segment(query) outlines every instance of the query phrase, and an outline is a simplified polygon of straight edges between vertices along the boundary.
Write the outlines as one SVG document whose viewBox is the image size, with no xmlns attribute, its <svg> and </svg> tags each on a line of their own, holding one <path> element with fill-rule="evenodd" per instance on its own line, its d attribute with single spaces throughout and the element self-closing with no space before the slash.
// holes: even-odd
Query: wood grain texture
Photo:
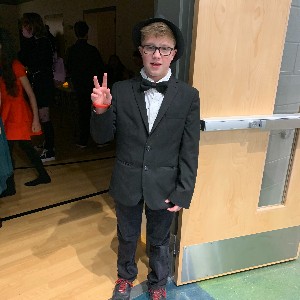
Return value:
<svg viewBox="0 0 300 300">
<path fill-rule="evenodd" d="M 201 97 L 201 117 L 242 116 L 272 114 L 274 105 L 291 1 L 287 0 L 232 1 L 228 0 L 202 0 L 196 2 L 193 51 L 191 60 L 192 64 L 191 79 L 193 85 L 199 89 Z M 300 225 L 300 204 L 298 183 L 300 165 L 298 145 L 290 179 L 286 204 L 264 208 L 258 208 L 258 204 L 268 143 L 269 133 L 258 130 L 239 131 L 205 132 L 201 134 L 198 175 L 195 190 L 190 210 L 183 211 L 180 217 L 181 229 L 179 235 L 181 250 L 177 259 L 176 281 L 178 285 L 182 284 L 181 278 L 183 247 L 191 245 L 231 238 Z"/>
<path fill-rule="evenodd" d="M 196 3 L 196 18 L 194 30 L 194 52 L 192 57 L 193 73 L 190 77 L 192 84 L 200 90 L 201 100 L 201 117 L 264 114 L 272 114 L 277 87 L 290 6 L 290 0 L 258 0 L 248 1 L 238 0 L 234 1 L 228 0 L 201 0 Z"/>
<path fill-rule="evenodd" d="M 7 300 L 38 300 L 42 299 L 61 300 L 80 300 L 93 299 L 106 300 L 111 297 L 117 274 L 116 264 L 117 252 L 116 220 L 113 200 L 107 193 L 98 196 L 92 197 L 3 222 L 3 226 L 0 231 L 0 299 Z M 73 115 L 68 110 L 63 112 L 64 118 L 62 124 L 60 106 L 54 106 L 52 112 L 52 119 L 54 123 L 56 145 L 56 160 L 45 164 L 52 180 L 50 184 L 28 187 L 24 186 L 25 182 L 34 179 L 36 175 L 35 171 L 30 167 L 30 162 L 16 146 L 14 155 L 16 166 L 15 177 L 17 194 L 13 196 L 0 199 L 0 217 L 6 217 L 87 195 L 108 189 L 114 161 L 115 150 L 113 144 L 99 149 L 91 140 L 87 149 L 78 149 L 74 143 L 74 122 Z M 136 258 L 139 270 L 138 277 L 135 284 L 145 281 L 148 270 L 148 259 L 145 253 L 145 245 L 141 242 L 138 246 Z"/>
<path fill-rule="evenodd" d="M 111 297 L 112 292 L 116 278 L 116 260 L 117 254 L 116 221 L 113 201 L 108 195 L 95 197 L 20 218 L 4 222 L 3 227 L 0 231 L 0 279 L 1 299 L 61 299 L 96 299 L 105 300 Z M 148 263 L 143 244 L 139 244 L 137 254 L 137 261 L 139 269 L 139 274 L 135 284 L 146 280 L 146 275 L 148 271 Z"/>
</svg>

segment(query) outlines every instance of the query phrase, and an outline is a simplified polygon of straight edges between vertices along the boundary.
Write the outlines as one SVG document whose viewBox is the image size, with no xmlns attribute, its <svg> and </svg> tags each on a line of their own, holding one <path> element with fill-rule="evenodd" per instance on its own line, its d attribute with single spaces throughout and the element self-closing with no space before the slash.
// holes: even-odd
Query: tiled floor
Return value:
<svg viewBox="0 0 300 300">
<path fill-rule="evenodd" d="M 300 259 L 293 261 L 234 274 L 186 285 L 177 287 L 170 281 L 167 287 L 167 299 L 170 300 L 300 300 Z M 144 300 L 148 299 L 147 293 L 142 291 L 146 290 L 145 284 L 134 287 L 132 298 L 136 300 Z"/>
<path fill-rule="evenodd" d="M 213 298 L 197 284 L 195 283 L 181 286 L 177 287 L 173 282 L 169 282 L 167 286 L 167 299 L 178 300 L 211 300 L 215 299 Z M 138 300 L 148 300 L 148 297 L 147 292 L 143 292 L 143 294 L 136 296 L 134 295 L 138 294 L 138 290 L 140 290 L 140 287 L 135 287 L 133 291 L 133 294 L 131 299 Z M 143 291 L 147 290 L 146 289 L 145 284 L 143 284 Z"/>
<path fill-rule="evenodd" d="M 216 300 L 300 300 L 300 259 L 293 261 L 274 265 L 249 271 L 239 273 L 201 282 L 200 286 Z"/>
</svg>

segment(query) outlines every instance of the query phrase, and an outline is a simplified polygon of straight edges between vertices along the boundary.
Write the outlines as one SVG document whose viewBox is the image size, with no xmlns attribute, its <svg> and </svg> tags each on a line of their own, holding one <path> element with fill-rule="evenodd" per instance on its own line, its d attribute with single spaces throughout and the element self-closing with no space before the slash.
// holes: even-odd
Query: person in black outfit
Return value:
<svg viewBox="0 0 300 300">
<path fill-rule="evenodd" d="M 69 49 L 67 56 L 67 61 L 66 65 L 68 74 L 71 78 L 72 83 L 75 91 L 78 104 L 79 136 L 76 145 L 81 148 L 86 148 L 90 134 L 90 119 L 91 111 L 90 92 L 93 87 L 93 76 L 96 74 L 101 77 L 104 72 L 104 64 L 101 56 L 97 48 L 87 43 L 89 27 L 85 21 L 79 21 L 74 24 L 74 29 L 77 40 Z"/>
<path fill-rule="evenodd" d="M 106 69 L 108 76 L 108 87 L 111 88 L 114 83 L 120 81 L 128 79 L 133 77 L 134 73 L 126 68 L 119 58 L 120 57 L 115 54 L 114 54 L 109 57 L 108 63 Z"/>
<path fill-rule="evenodd" d="M 111 91 L 107 86 L 108 74 L 104 74 L 101 87 L 97 77 L 94 78 L 95 87 L 92 91 L 91 98 L 94 107 L 91 118 L 91 134 L 96 143 L 103 143 L 115 139 L 116 151 L 116 158 L 108 193 L 114 198 L 117 221 L 118 250 L 117 269 L 117 279 L 111 300 L 129 300 L 132 287 L 138 273 L 136 261 L 136 250 L 141 231 L 143 209 L 147 220 L 146 229 L 146 236 L 149 247 L 149 272 L 147 277 L 149 300 L 167 300 L 166 286 L 169 275 L 169 251 L 170 231 L 175 212 L 189 208 L 193 195 L 197 173 L 200 132 L 200 104 L 199 91 L 172 75 L 171 65 L 182 56 L 184 49 L 184 39 L 180 30 L 174 23 L 162 18 L 153 18 L 139 22 L 133 27 L 132 35 L 135 47 L 139 50 L 143 63 L 139 76 L 115 83 Z"/>
<path fill-rule="evenodd" d="M 50 28 L 49 25 L 46 24 L 45 27 L 46 31 L 46 35 L 48 38 L 51 44 L 52 50 L 54 52 L 58 51 L 57 50 L 56 39 L 54 35 L 50 32 Z"/>
<path fill-rule="evenodd" d="M 54 98 L 55 90 L 53 76 L 53 51 L 51 43 L 47 36 L 45 26 L 40 15 L 36 13 L 24 13 L 21 22 L 22 30 L 22 34 L 25 39 L 21 44 L 21 49 L 19 53 L 19 59 L 28 70 L 28 76 L 34 92 L 39 110 L 39 115 L 45 139 L 44 148 L 41 158 L 43 162 L 50 161 L 55 159 L 54 144 L 54 131 L 50 116 L 49 108 Z"/>
</svg>

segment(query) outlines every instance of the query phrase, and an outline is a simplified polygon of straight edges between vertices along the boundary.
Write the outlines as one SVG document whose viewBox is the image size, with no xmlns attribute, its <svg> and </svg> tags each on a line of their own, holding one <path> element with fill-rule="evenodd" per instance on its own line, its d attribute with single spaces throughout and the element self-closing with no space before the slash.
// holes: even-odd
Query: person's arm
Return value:
<svg viewBox="0 0 300 300">
<path fill-rule="evenodd" d="M 198 162 L 199 145 L 200 133 L 200 103 L 199 94 L 197 90 L 194 91 L 193 98 L 185 124 L 184 131 L 181 140 L 181 146 L 179 156 L 178 168 L 179 168 L 176 188 L 171 194 L 165 202 L 168 203 L 175 205 L 167 210 L 174 212 L 181 209 L 181 207 L 187 208 L 189 207 L 194 190 L 197 172 Z"/>
<path fill-rule="evenodd" d="M 28 96 L 30 104 L 33 114 L 32 131 L 35 132 L 39 132 L 41 129 L 40 121 L 39 120 L 38 109 L 35 95 L 33 91 L 27 76 L 23 76 L 19 78 L 24 89 Z"/>
<path fill-rule="evenodd" d="M 42 70 L 44 66 L 46 71 L 51 70 L 52 70 L 53 66 L 53 56 L 54 54 L 50 41 L 45 37 L 43 40 L 40 51 L 41 51 L 41 61 L 40 63 L 42 64 L 41 68 Z"/>
<path fill-rule="evenodd" d="M 0 93 L 0 109 L 1 107 L 1 91 Z M 0 136 L 2 134 L 1 130 L 1 126 L 0 129 Z"/>
</svg>

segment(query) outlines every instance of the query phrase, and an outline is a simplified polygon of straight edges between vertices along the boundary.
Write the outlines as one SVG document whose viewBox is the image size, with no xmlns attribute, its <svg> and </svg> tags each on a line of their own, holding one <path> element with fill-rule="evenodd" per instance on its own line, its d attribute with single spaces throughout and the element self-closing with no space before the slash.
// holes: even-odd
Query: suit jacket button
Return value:
<svg viewBox="0 0 300 300">
<path fill-rule="evenodd" d="M 146 146 L 146 151 L 150 151 L 151 150 L 151 146 L 147 145 L 149 146 Z"/>
<path fill-rule="evenodd" d="M 144 166 L 144 170 L 147 171 L 148 171 L 148 167 L 146 166 Z"/>
</svg>

